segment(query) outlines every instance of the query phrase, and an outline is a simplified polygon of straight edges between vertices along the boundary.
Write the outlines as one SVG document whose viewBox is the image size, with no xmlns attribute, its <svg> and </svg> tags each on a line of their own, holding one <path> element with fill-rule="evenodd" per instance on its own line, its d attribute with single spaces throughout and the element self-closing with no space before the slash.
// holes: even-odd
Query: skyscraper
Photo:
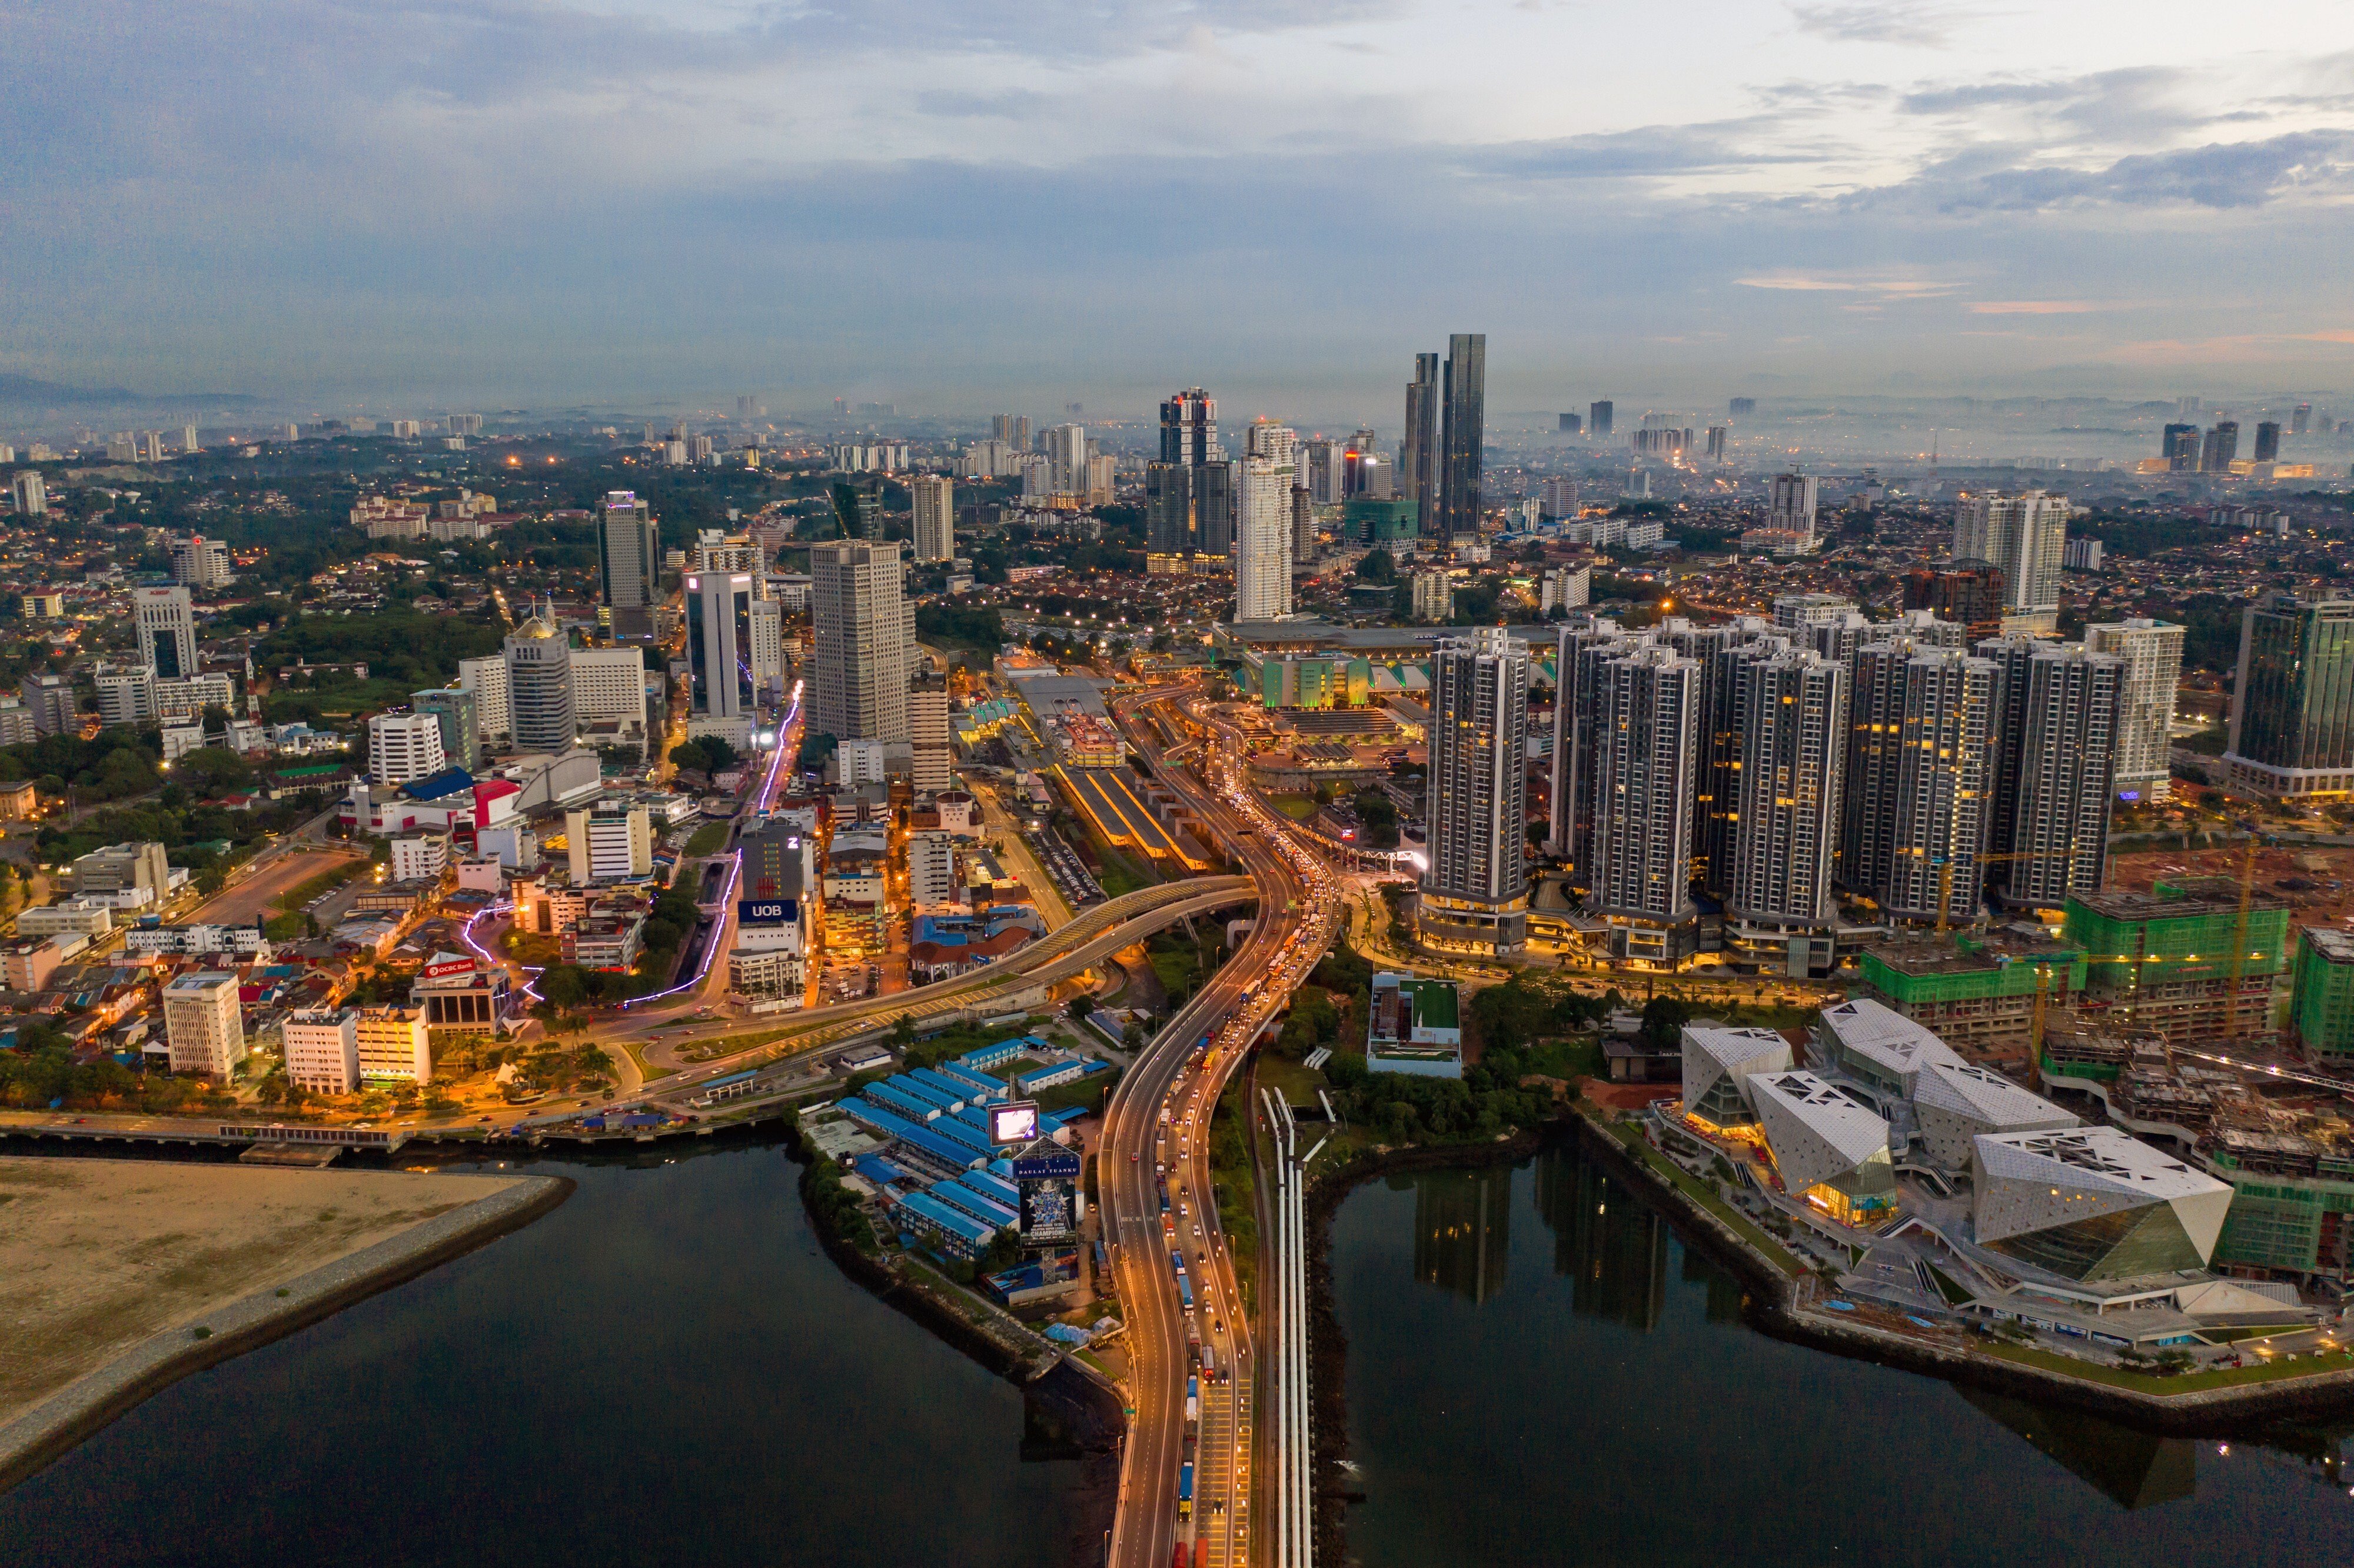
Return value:
<svg viewBox="0 0 2354 1568">
<path fill-rule="evenodd" d="M 2170 799 L 2170 737 L 2185 641 L 2185 628 L 2148 618 L 2130 618 L 2117 623 L 2087 626 L 2083 636 L 2085 647 L 2124 658 L 2127 666 L 2115 746 L 2113 786 L 2118 800 L 2148 802 Z"/>
<path fill-rule="evenodd" d="M 563 753 L 572 747 L 578 729 L 570 668 L 569 639 L 557 624 L 551 603 L 544 615 L 535 611 L 504 639 L 509 726 L 515 750 L 529 753 Z"/>
<path fill-rule="evenodd" d="M 1612 435 L 1614 412 L 1613 402 L 1606 399 L 1594 401 L 1589 407 L 1586 432 L 1590 440 L 1597 441 L 1607 440 Z"/>
<path fill-rule="evenodd" d="M 1145 523 L 1148 551 L 1161 554 L 1184 554 L 1196 548 L 1192 506 L 1193 468 L 1182 464 L 1157 461 L 1147 465 L 1145 485 Z"/>
<path fill-rule="evenodd" d="M 1743 662 L 1734 667 L 1733 702 L 1741 742 L 1732 837 L 1728 940 L 1744 958 L 1794 976 L 1829 971 L 1833 959 L 1829 883 L 1839 838 L 1848 723 L 1848 669 L 1811 650 L 1787 649 L 1770 657 Z"/>
<path fill-rule="evenodd" d="M 2007 905 L 2058 908 L 2069 895 L 2095 893 L 2103 881 L 2112 795 L 2112 774 L 2127 661 L 2076 644 L 2045 643 L 2028 660 L 2024 725 L 2017 736 L 2002 736 L 1999 743 L 2018 748 L 2009 842 L 2012 859 L 1992 866 L 1996 893 Z"/>
<path fill-rule="evenodd" d="M 1590 886 L 1593 803 L 1593 750 L 1601 718 L 1596 705 L 1600 662 L 1606 650 L 1612 653 L 1634 646 L 1634 639 L 1612 620 L 1581 615 L 1563 621 L 1556 631 L 1556 687 L 1549 798 L 1551 818 L 1546 845 L 1549 853 L 1569 863 L 1574 886 Z"/>
<path fill-rule="evenodd" d="M 1444 392 L 1441 474 L 1442 535 L 1476 535 L 1480 522 L 1484 454 L 1484 334 L 1459 334 L 1450 335 L 1448 355 L 1443 370 Z"/>
<path fill-rule="evenodd" d="M 1966 496 L 1957 506 L 1951 553 L 1954 558 L 1988 561 L 2000 570 L 2006 582 L 2008 621 L 2014 629 L 2049 632 L 2056 629 L 2069 504 L 2064 497 L 2030 489 L 2017 493 L 1991 493 Z"/>
<path fill-rule="evenodd" d="M 2277 460 L 2281 429 L 2280 425 L 2275 421 L 2262 421 L 2257 424 L 2252 460 L 2258 462 L 2272 461 Z"/>
<path fill-rule="evenodd" d="M 754 699 L 752 608 L 755 580 L 751 573 L 708 570 L 689 573 L 684 581 L 684 606 L 692 688 L 690 733 L 716 734 L 739 745 L 748 740 Z M 896 558 L 898 546 L 887 546 Z"/>
<path fill-rule="evenodd" d="M 1237 480 L 1236 465 L 1233 461 L 1221 459 L 1202 463 L 1191 471 L 1191 489 L 1194 547 L 1204 555 L 1226 556 L 1233 552 L 1236 533 Z"/>
<path fill-rule="evenodd" d="M 811 599 L 813 637 L 811 734 L 830 734 L 840 739 L 912 740 L 907 703 L 913 661 L 914 627 L 904 588 L 897 544 L 848 540 L 812 546 Z"/>
<path fill-rule="evenodd" d="M 950 789 L 954 783 L 949 714 L 949 697 L 945 675 L 927 670 L 911 676 L 908 706 L 910 734 L 912 744 L 911 783 L 917 793 L 935 793 Z"/>
<path fill-rule="evenodd" d="M 412 706 L 417 714 L 434 715 L 440 726 L 441 753 L 449 764 L 476 773 L 482 765 L 481 730 L 478 697 L 473 691 L 455 686 L 425 690 L 412 694 Z"/>
<path fill-rule="evenodd" d="M 2306 434 L 2310 428 L 2312 409 L 2310 403 L 2301 402 L 2294 407 L 2289 434 L 2301 436 Z"/>
<path fill-rule="evenodd" d="M 1270 620 L 1290 612 L 1290 508 L 1291 471 L 1263 453 L 1255 451 L 1241 460 L 1237 496 L 1235 559 L 1237 622 Z"/>
<path fill-rule="evenodd" d="M 1223 456 L 1219 447 L 1215 401 L 1198 387 L 1173 395 L 1161 404 L 1161 461 L 1191 468 Z"/>
<path fill-rule="evenodd" d="M 432 712 L 404 714 L 376 714 L 368 722 L 368 768 L 370 776 L 380 785 L 394 789 L 441 772 L 446 766 L 441 717 Z"/>
<path fill-rule="evenodd" d="M 2256 602 L 2243 612 L 2230 742 L 2224 758 L 2232 788 L 2275 798 L 2337 795 L 2354 791 L 2354 599 L 2302 600 L 2284 592 Z"/>
<path fill-rule="evenodd" d="M 1087 442 L 1085 428 L 1077 424 L 1062 424 L 1048 428 L 1042 435 L 1041 445 L 1049 462 L 1052 492 L 1083 497 L 1088 489 L 1087 462 Z"/>
<path fill-rule="evenodd" d="M 1972 918 L 1978 898 L 1993 771 L 1993 714 L 2001 677 L 1997 664 L 1956 650 L 1922 648 L 1903 639 L 1890 639 L 1858 652 L 1850 715 L 1850 754 L 1839 880 L 1898 919 L 1935 920 L 1940 892 L 1949 885 L 1948 917 L 1964 924 Z"/>
<path fill-rule="evenodd" d="M 1527 915 L 1524 759 L 1528 707 L 1529 661 L 1526 647 L 1501 628 L 1479 628 L 1469 636 L 1441 641 L 1432 661 L 1428 789 L 1429 863 L 1422 877 L 1416 925 L 1425 939 L 1441 946 L 1474 947 L 1503 954 L 1524 947 Z"/>
<path fill-rule="evenodd" d="M 2162 434 L 2162 456 L 2167 460 L 2169 471 L 2181 472 L 2196 471 L 2200 452 L 2200 431 L 2195 424 L 2176 422 L 2164 425 Z"/>
<path fill-rule="evenodd" d="M 132 592 L 135 631 L 140 663 L 153 666 L 159 679 L 183 678 L 198 673 L 196 642 L 189 588 L 176 586 L 170 588 L 138 588 Z"/>
<path fill-rule="evenodd" d="M 926 474 L 915 476 L 909 482 L 913 500 L 913 554 L 917 561 L 946 561 L 954 558 L 954 514 L 953 481 L 946 475 Z"/>
<path fill-rule="evenodd" d="M 233 581 L 232 565 L 227 542 L 194 535 L 174 542 L 171 548 L 173 582 L 194 588 L 212 588 Z"/>
<path fill-rule="evenodd" d="M 1438 410 L 1440 399 L 1440 356 L 1436 354 L 1416 354 L 1414 378 L 1406 388 L 1405 433 L 1401 448 L 1398 480 L 1401 498 L 1417 503 L 1417 533 L 1426 535 L 1439 533 L 1438 430 Z"/>
<path fill-rule="evenodd" d="M 605 604 L 615 609 L 643 609 L 661 602 L 659 577 L 662 556 L 657 528 L 649 506 L 630 491 L 610 491 L 601 504 L 599 526 L 600 570 Z"/>
<path fill-rule="evenodd" d="M 1028 417 L 1010 414 L 992 415 L 991 440 L 1008 444 L 1016 451 L 1027 451 L 1030 445 L 1030 420 Z"/>
<path fill-rule="evenodd" d="M 476 700 L 477 721 L 482 736 L 504 739 L 511 735 L 506 661 L 502 654 L 459 661 L 458 684 L 474 694 Z"/>
<path fill-rule="evenodd" d="M 18 471 L 12 478 L 12 492 L 16 513 L 20 517 L 41 516 L 48 513 L 44 477 L 36 470 Z"/>
<path fill-rule="evenodd" d="M 1790 472 L 1772 478 L 1766 528 L 1797 534 L 1811 541 L 1817 535 L 1818 495 L 1819 480 L 1814 476 Z"/>
<path fill-rule="evenodd" d="M 2201 474 L 2219 475 L 2228 474 L 2236 455 L 2238 427 L 2236 421 L 2220 420 L 2207 431 L 2200 449 L 2199 470 Z"/>
<path fill-rule="evenodd" d="M 1597 673 L 1592 881 L 1588 906 L 1610 920 L 1610 956 L 1676 966 L 1696 947 L 1695 910 L 1689 885 L 1699 757 L 1700 663 L 1661 641 L 1639 646 L 1603 662 Z"/>
<path fill-rule="evenodd" d="M 1731 894 L 1735 832 L 1742 810 L 1740 796 L 1744 743 L 1739 703 L 1748 666 L 1808 646 L 1804 637 L 1769 632 L 1758 617 L 1744 617 L 1734 622 L 1711 628 L 1693 628 L 1679 617 L 1663 623 L 1661 630 L 1671 646 L 1701 664 L 1693 855 L 1693 877 L 1712 894 L 1723 898 Z"/>
<path fill-rule="evenodd" d="M 749 649 L 748 655 L 755 701 L 780 702 L 787 684 L 787 660 L 783 630 L 783 606 L 779 600 L 755 596 L 748 608 Z"/>
</svg>

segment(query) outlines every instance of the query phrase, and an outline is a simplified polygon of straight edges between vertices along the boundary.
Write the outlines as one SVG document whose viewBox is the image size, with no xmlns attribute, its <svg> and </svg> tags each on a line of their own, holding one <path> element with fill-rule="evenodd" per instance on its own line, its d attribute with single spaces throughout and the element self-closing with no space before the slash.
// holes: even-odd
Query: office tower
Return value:
<svg viewBox="0 0 2354 1568">
<path fill-rule="evenodd" d="M 1203 554 L 1225 556 L 1233 551 L 1236 532 L 1237 481 L 1236 464 L 1231 460 L 1218 460 L 1200 464 L 1192 471 L 1191 482 L 1194 547 Z"/>
<path fill-rule="evenodd" d="M 1966 496 L 1957 507 L 1951 554 L 1956 560 L 1988 561 L 2001 572 L 2005 582 L 2007 619 L 2020 629 L 2050 631 L 2056 627 L 2069 504 L 2064 497 L 2030 489 L 2017 493 L 1993 493 Z"/>
<path fill-rule="evenodd" d="M 1996 663 L 1952 649 L 1914 649 L 1905 640 L 1891 639 L 1858 652 L 1850 716 L 1851 741 L 1840 880 L 1896 919 L 1934 922 L 1942 893 L 1950 921 L 1967 923 L 1978 903 L 1994 766 L 1993 717 L 2001 675 Z"/>
<path fill-rule="evenodd" d="M 1663 641 L 1648 643 L 1603 662 L 1598 677 L 1592 853 L 1595 861 L 1588 906 L 1610 921 L 1610 956 L 1675 966 L 1691 953 L 1696 935 L 1689 871 L 1697 790 L 1701 665 Z"/>
<path fill-rule="evenodd" d="M 1732 837 L 1729 912 L 1736 924 L 1733 938 L 1762 962 L 1781 961 L 1792 976 L 1829 968 L 1829 942 L 1815 940 L 1834 923 L 1829 886 L 1839 838 L 1848 725 L 1848 670 L 1810 650 L 1793 649 L 1736 666 L 1732 701 L 1741 747 Z"/>
<path fill-rule="evenodd" d="M 649 506 L 630 491 L 609 492 L 600 507 L 599 535 L 601 576 L 605 604 L 612 608 L 642 609 L 663 602 L 659 583 L 662 555 L 657 527 Z"/>
<path fill-rule="evenodd" d="M 1318 552 L 1318 532 L 1315 511 L 1310 491 L 1304 486 L 1294 484 L 1289 493 L 1289 523 L 1290 559 L 1295 566 L 1304 566 L 1313 561 Z"/>
<path fill-rule="evenodd" d="M 911 784 L 918 794 L 935 793 L 953 788 L 948 691 L 944 674 L 926 670 L 911 676 L 908 701 L 908 720 L 912 749 Z"/>
<path fill-rule="evenodd" d="M 1524 762 L 1528 706 L 1529 659 L 1525 646 L 1500 628 L 1480 628 L 1469 637 L 1445 639 L 1432 659 L 1428 785 L 1429 863 L 1422 877 L 1416 925 L 1424 939 L 1441 946 L 1469 946 L 1500 953 L 1519 950 L 1525 943 L 1527 901 Z"/>
<path fill-rule="evenodd" d="M 1557 433 L 1576 435 L 1583 433 L 1585 422 L 1583 415 L 1566 411 L 1557 414 Z"/>
<path fill-rule="evenodd" d="M 689 573 L 684 585 L 692 694 L 692 722 L 733 740 L 748 734 L 755 704 L 754 677 L 750 662 L 753 649 L 752 617 L 756 578 L 751 573 L 714 570 Z M 890 550 L 896 566 L 898 546 L 880 546 Z"/>
<path fill-rule="evenodd" d="M 2114 788 L 2118 800 L 2147 803 L 2170 799 L 2170 736 L 2185 641 L 2184 627 L 2147 618 L 2129 618 L 2120 622 L 2086 626 L 2083 641 L 2088 649 L 2122 657 L 2127 665 L 2115 749 Z"/>
<path fill-rule="evenodd" d="M 29 713 L 35 732 L 43 736 L 78 733 L 80 726 L 71 684 L 64 676 L 38 673 L 26 676 L 20 688 L 23 708 Z"/>
<path fill-rule="evenodd" d="M 1160 554 L 1184 554 L 1195 548 L 1192 506 L 1193 468 L 1173 463 L 1157 461 L 1147 465 L 1145 483 L 1145 527 L 1148 551 Z"/>
<path fill-rule="evenodd" d="M 2253 461 L 2259 462 L 2274 461 L 2277 459 L 2281 429 L 2277 421 L 2260 421 L 2256 428 Z"/>
<path fill-rule="evenodd" d="M 2236 421 L 2218 421 L 2206 432 L 2200 450 L 2199 471 L 2203 474 L 2217 475 L 2228 474 L 2236 455 L 2238 427 Z"/>
<path fill-rule="evenodd" d="M 892 742 L 911 741 L 907 701 L 913 662 L 914 627 L 902 583 L 902 564 L 896 544 L 854 541 L 821 544 L 812 547 L 811 599 L 814 641 L 810 733 Z"/>
<path fill-rule="evenodd" d="M 1708 427 L 1706 454 L 1710 461 L 1720 462 L 1725 461 L 1729 440 L 1729 427 L 1720 425 Z"/>
<path fill-rule="evenodd" d="M 464 768 L 471 773 L 481 771 L 482 761 L 480 701 L 477 694 L 461 686 L 419 691 L 412 694 L 412 705 L 417 714 L 433 715 L 439 721 L 441 754 L 449 765 Z M 637 658 L 636 650 L 630 650 L 631 657 Z"/>
<path fill-rule="evenodd" d="M 2168 423 L 2163 427 L 2161 454 L 2167 461 L 2169 471 L 2182 472 L 2196 471 L 2200 452 L 2200 433 L 2196 424 Z"/>
<path fill-rule="evenodd" d="M 1310 492 L 1313 503 L 1322 505 L 1337 504 L 1346 499 L 1345 482 L 1346 458 L 1351 450 L 1345 443 L 1333 439 L 1318 437 L 1304 443 L 1301 458 L 1301 482 Z"/>
<path fill-rule="evenodd" d="M 574 887 L 641 880 L 652 874 L 652 832 L 650 809 L 642 804 L 615 800 L 599 801 L 565 812 L 568 874 Z"/>
<path fill-rule="evenodd" d="M 173 579 L 175 584 L 198 588 L 213 588 L 233 580 L 228 545 L 224 541 L 205 539 L 202 535 L 193 535 L 173 542 L 171 548 Z"/>
<path fill-rule="evenodd" d="M 1480 523 L 1484 454 L 1484 334 L 1461 334 L 1450 335 L 1448 355 L 1443 369 L 1442 450 L 1440 480 L 1443 519 L 1440 532 L 1447 536 L 1477 534 Z"/>
<path fill-rule="evenodd" d="M 376 714 L 368 722 L 368 768 L 370 777 L 379 784 L 395 789 L 442 772 L 448 764 L 442 743 L 442 717 L 436 713 Z"/>
<path fill-rule="evenodd" d="M 2292 415 L 2289 434 L 2300 436 L 2306 434 L 2310 429 L 2312 408 L 2309 403 L 2300 402 L 2295 406 Z"/>
<path fill-rule="evenodd" d="M 2005 578 L 1999 569 L 1983 561 L 1953 560 L 1946 569 L 1924 567 L 1905 574 L 1902 603 L 1906 610 L 1927 610 L 1938 618 L 1963 626 L 1971 642 L 1998 634 L 2006 606 Z"/>
<path fill-rule="evenodd" d="M 1593 753 L 1600 722 L 1597 696 L 1601 658 L 1635 646 L 1635 639 L 1607 618 L 1583 616 L 1565 620 L 1556 631 L 1555 665 L 1557 675 L 1549 796 L 1550 814 L 1546 849 L 1569 865 L 1574 885 L 1589 886 L 1594 785 Z"/>
<path fill-rule="evenodd" d="M 954 558 L 953 524 L 954 520 L 953 480 L 945 475 L 927 474 L 915 476 L 909 483 L 913 501 L 913 558 L 918 561 L 947 561 Z"/>
<path fill-rule="evenodd" d="M 1028 451 L 1030 444 L 1030 420 L 1028 417 L 1010 414 L 992 415 L 991 427 L 991 440 L 1005 443 L 1018 452 Z"/>
<path fill-rule="evenodd" d="M 96 667 L 93 677 L 101 725 L 109 726 L 135 725 L 152 721 L 156 715 L 155 673 L 146 665 L 120 666 L 103 663 Z"/>
<path fill-rule="evenodd" d="M 2010 811 L 2009 853 L 2014 858 L 1991 866 L 1996 895 L 2009 906 L 2059 908 L 2069 895 L 2096 893 L 2103 882 L 2112 798 L 2115 750 L 2128 667 L 2126 659 L 2075 644 L 2044 643 L 2027 661 L 2023 724 L 2017 736 L 2003 735 L 1998 742 L 2017 751 L 2010 801 L 1997 798 L 1996 810 Z"/>
<path fill-rule="evenodd" d="M 21 517 L 45 515 L 48 511 L 45 484 L 42 474 L 35 471 L 26 470 L 16 473 L 11 481 L 16 514 Z"/>
<path fill-rule="evenodd" d="M 161 994 L 170 1068 L 175 1075 L 198 1075 L 225 1082 L 247 1054 L 241 1013 L 239 975 L 230 972 L 194 971 L 178 975 L 164 987 Z"/>
<path fill-rule="evenodd" d="M 461 660 L 458 670 L 458 683 L 475 694 L 478 726 L 482 736 L 504 740 L 511 733 L 506 662 L 504 655 Z"/>
<path fill-rule="evenodd" d="M 1173 395 L 1161 404 L 1161 461 L 1190 468 L 1221 458 L 1218 438 L 1215 401 L 1198 387 Z"/>
<path fill-rule="evenodd" d="M 1343 456 L 1342 499 L 1388 500 L 1394 498 L 1394 472 L 1389 459 L 1368 447 L 1353 448 Z"/>
<path fill-rule="evenodd" d="M 1436 354 L 1416 354 L 1414 377 L 1406 390 L 1405 430 L 1399 464 L 1400 498 L 1417 503 L 1417 534 L 1426 536 L 1443 533 L 1439 516 L 1438 413 L 1440 399 L 1440 356 Z"/>
<path fill-rule="evenodd" d="M 139 662 L 154 667 L 158 677 L 168 680 L 197 673 L 198 659 L 190 594 L 186 587 L 134 588 L 132 593 Z"/>
<path fill-rule="evenodd" d="M 2232 789 L 2274 797 L 2343 794 L 2354 789 L 2354 599 L 2301 600 L 2283 592 L 2260 600 L 2243 612 L 2230 742 L 2224 759 Z"/>
<path fill-rule="evenodd" d="M 1598 400 L 1590 404 L 1587 420 L 1587 434 L 1590 440 L 1598 441 L 1606 440 L 1612 435 L 1614 409 L 1611 400 Z"/>
<path fill-rule="evenodd" d="M 1253 452 L 1241 460 L 1237 491 L 1235 560 L 1237 622 L 1271 620 L 1290 612 L 1290 474 L 1266 454 Z"/>
<path fill-rule="evenodd" d="M 780 703 L 788 684 L 786 645 L 783 631 L 783 605 L 776 600 L 755 596 L 749 606 L 748 620 L 748 657 L 755 702 Z"/>
<path fill-rule="evenodd" d="M 569 665 L 571 650 L 567 635 L 557 623 L 551 602 L 544 614 L 535 613 L 508 635 L 504 643 L 509 725 L 514 748 L 524 753 L 563 753 L 572 747 L 578 729 Z"/>
<path fill-rule="evenodd" d="M 1814 538 L 1817 533 L 1818 478 L 1793 472 L 1776 476 L 1771 482 L 1766 527 Z"/>
</svg>

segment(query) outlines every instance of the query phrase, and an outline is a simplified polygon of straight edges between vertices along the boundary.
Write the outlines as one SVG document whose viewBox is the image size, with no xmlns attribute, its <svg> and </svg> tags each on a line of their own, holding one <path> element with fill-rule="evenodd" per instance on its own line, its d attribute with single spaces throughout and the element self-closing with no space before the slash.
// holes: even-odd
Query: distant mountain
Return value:
<svg viewBox="0 0 2354 1568">
<path fill-rule="evenodd" d="M 249 394 L 206 393 L 144 395 L 123 388 L 80 388 L 13 374 L 0 373 L 0 404 L 30 404 L 46 406 L 89 405 L 154 404 L 224 406 L 250 404 L 258 400 Z"/>
</svg>

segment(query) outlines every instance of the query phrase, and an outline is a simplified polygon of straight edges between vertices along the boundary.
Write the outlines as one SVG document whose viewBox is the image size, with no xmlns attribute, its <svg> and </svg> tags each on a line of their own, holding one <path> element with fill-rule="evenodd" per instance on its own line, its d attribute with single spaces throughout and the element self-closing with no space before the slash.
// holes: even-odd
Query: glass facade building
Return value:
<svg viewBox="0 0 2354 1568">
<path fill-rule="evenodd" d="M 2251 606 L 2243 614 L 2231 743 L 2224 759 L 2232 786 L 2274 797 L 2345 794 L 2354 788 L 2354 599 L 2303 601 L 2285 593 Z"/>
</svg>

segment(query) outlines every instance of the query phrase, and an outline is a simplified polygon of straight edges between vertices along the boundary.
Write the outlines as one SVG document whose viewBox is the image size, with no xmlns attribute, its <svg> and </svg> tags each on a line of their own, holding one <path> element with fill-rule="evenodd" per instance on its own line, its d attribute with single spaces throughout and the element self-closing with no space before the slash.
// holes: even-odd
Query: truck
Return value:
<svg viewBox="0 0 2354 1568">
<path fill-rule="evenodd" d="M 1178 1493 L 1179 1517 L 1181 1521 L 1189 1520 L 1192 1516 L 1193 1490 L 1193 1464 L 1190 1461 L 1182 1464 Z"/>
<path fill-rule="evenodd" d="M 1188 1376 L 1185 1406 L 1185 1421 L 1189 1426 L 1199 1423 L 1199 1380 L 1197 1376 Z"/>
</svg>

